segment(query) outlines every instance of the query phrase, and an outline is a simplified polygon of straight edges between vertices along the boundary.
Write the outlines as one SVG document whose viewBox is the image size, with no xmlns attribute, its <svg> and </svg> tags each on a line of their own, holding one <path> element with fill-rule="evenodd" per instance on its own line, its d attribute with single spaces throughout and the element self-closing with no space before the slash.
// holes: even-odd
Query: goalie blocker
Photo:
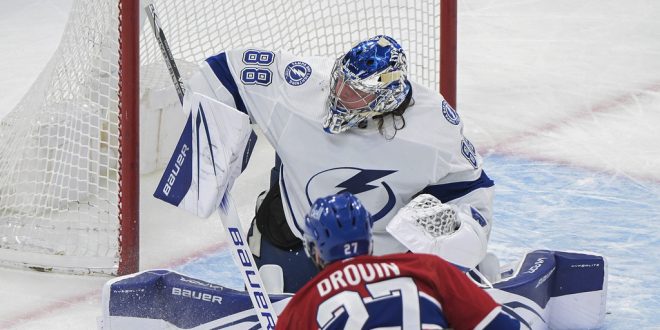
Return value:
<svg viewBox="0 0 660 330">
<path fill-rule="evenodd" d="M 199 93 L 189 93 L 184 98 L 183 110 L 188 114 L 188 118 L 175 150 L 154 193 L 155 197 L 203 218 L 208 218 L 212 212 L 217 210 L 227 192 L 231 191 L 235 180 L 246 167 L 256 141 L 256 135 L 252 130 L 248 116 Z"/>
</svg>

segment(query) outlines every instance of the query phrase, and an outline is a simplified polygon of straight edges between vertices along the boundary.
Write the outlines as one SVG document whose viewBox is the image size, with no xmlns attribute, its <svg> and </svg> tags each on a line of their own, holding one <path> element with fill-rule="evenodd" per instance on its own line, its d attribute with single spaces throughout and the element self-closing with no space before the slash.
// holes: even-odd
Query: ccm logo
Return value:
<svg viewBox="0 0 660 330">
<path fill-rule="evenodd" d="M 537 261 L 535 261 L 534 265 L 529 268 L 525 273 L 533 274 L 535 272 L 543 265 L 544 261 L 547 258 L 538 258 Z"/>
<path fill-rule="evenodd" d="M 174 184 L 179 173 L 180 169 L 184 162 L 187 156 L 185 153 L 191 149 L 185 144 L 184 144 L 181 149 L 178 155 L 175 163 L 173 168 L 172 168 L 164 187 L 162 191 L 165 195 L 165 196 L 169 196 L 171 189 Z"/>
</svg>

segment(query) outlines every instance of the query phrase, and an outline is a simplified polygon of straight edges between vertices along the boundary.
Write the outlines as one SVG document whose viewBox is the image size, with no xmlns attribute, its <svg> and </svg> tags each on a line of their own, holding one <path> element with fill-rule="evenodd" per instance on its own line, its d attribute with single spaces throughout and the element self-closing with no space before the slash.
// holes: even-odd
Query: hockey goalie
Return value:
<svg viewBox="0 0 660 330">
<path fill-rule="evenodd" d="M 166 270 L 152 270 L 116 279 L 105 285 L 103 329 L 162 328 L 236 329 L 275 328 L 280 312 L 289 320 L 286 304 L 297 299 L 291 293 L 307 289 L 307 283 L 317 283 L 322 302 L 315 298 L 307 306 L 317 315 L 315 328 L 325 329 L 386 327 L 457 328 L 509 329 L 511 324 L 530 329 L 565 329 L 598 327 L 604 320 L 607 268 L 604 257 L 588 253 L 540 250 L 529 252 L 515 265 L 500 267 L 495 256 L 486 253 L 492 222 L 492 181 L 482 169 L 483 160 L 463 134 L 463 124 L 457 113 L 436 93 L 408 80 L 405 52 L 393 37 L 379 35 L 360 42 L 334 62 L 316 58 L 303 58 L 270 50 L 242 49 L 223 52 L 202 63 L 198 72 L 188 81 L 183 107 L 188 117 L 185 129 L 154 196 L 204 218 L 220 207 L 222 220 L 237 218 L 229 196 L 234 181 L 247 164 L 253 144 L 250 121 L 259 126 L 282 160 L 274 174 L 276 182 L 271 188 L 252 225 L 250 240 L 242 234 L 236 220 L 228 230 L 247 291 L 237 291 Z M 368 246 L 346 237 L 321 245 L 319 238 L 310 245 L 308 219 L 321 219 L 326 209 L 313 207 L 312 201 L 345 193 L 356 195 L 369 217 Z M 464 294 L 484 303 L 479 309 L 461 300 L 460 292 L 453 292 L 444 300 L 442 284 L 424 285 L 421 278 L 408 286 L 414 294 L 387 287 L 388 275 L 401 275 L 400 269 L 407 269 L 434 284 L 442 276 L 466 290 Z M 391 268 L 374 268 L 373 275 L 350 280 L 347 272 L 331 272 L 326 283 L 322 277 L 343 263 L 372 253 L 387 260 L 394 253 L 405 256 Z M 433 265 L 446 265 L 420 272 L 415 254 L 432 255 Z M 279 284 L 266 295 L 256 265 L 277 270 L 264 278 L 264 282 Z M 421 322 L 408 323 L 406 315 L 417 314 Z M 267 222 L 258 222 L 265 211 Z M 333 258 L 343 254 L 345 262 Z M 320 232 L 331 235 L 329 228 Z"/>
</svg>

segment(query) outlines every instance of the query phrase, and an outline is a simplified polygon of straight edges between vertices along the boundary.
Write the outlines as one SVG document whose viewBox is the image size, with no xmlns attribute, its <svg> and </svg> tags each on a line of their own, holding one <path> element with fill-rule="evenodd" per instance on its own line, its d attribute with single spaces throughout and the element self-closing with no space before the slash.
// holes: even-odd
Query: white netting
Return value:
<svg viewBox="0 0 660 330">
<path fill-rule="evenodd" d="M 60 46 L 51 60 L 19 105 L 2 120 L 0 127 L 0 263 L 7 265 L 16 265 L 47 269 L 56 268 L 72 268 L 81 273 L 90 268 L 109 273 L 117 266 L 118 201 L 117 160 L 118 131 L 117 127 L 118 11 L 117 4 L 109 1 L 82 2 L 74 3 Z"/>
<path fill-rule="evenodd" d="M 116 273 L 118 264 L 119 202 L 118 148 L 120 138 L 118 116 L 118 3 L 110 0 L 79 0 L 74 3 L 61 44 L 50 62 L 18 106 L 0 122 L 0 264 L 5 265 L 87 273 Z M 224 49 L 246 46 L 285 50 L 300 54 L 336 57 L 357 41 L 378 34 L 390 34 L 407 50 L 411 79 L 437 90 L 439 78 L 440 0 L 417 1 L 395 0 L 383 1 L 319 0 L 231 1 L 188 1 L 165 0 L 154 2 L 173 53 L 184 76 L 202 60 Z M 173 89 L 148 23 L 143 25 L 140 45 L 141 59 L 141 96 L 153 89 Z"/>
<path fill-rule="evenodd" d="M 155 5 L 158 12 L 174 56 L 178 64 L 183 62 L 196 63 L 225 49 L 240 47 L 253 47 L 284 50 L 297 54 L 336 57 L 347 50 L 358 41 L 379 34 L 389 34 L 401 43 L 406 51 L 412 79 L 437 90 L 439 85 L 440 49 L 440 0 L 409 1 L 405 0 L 371 0 L 367 1 L 337 0 L 324 1 L 312 0 L 275 0 L 269 1 L 247 0 L 223 1 L 203 0 L 192 3 L 185 1 L 156 1 Z M 141 44 L 142 65 L 162 61 L 160 53 L 152 38 Z M 145 24 L 144 29 L 148 31 L 149 25 Z"/>
</svg>

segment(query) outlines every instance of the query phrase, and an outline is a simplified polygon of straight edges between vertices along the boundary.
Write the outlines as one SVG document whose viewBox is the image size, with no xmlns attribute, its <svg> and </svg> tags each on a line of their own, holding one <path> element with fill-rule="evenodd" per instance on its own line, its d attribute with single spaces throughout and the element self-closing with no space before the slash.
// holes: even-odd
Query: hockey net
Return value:
<svg viewBox="0 0 660 330">
<path fill-rule="evenodd" d="M 88 274 L 125 274 L 138 270 L 137 188 L 139 183 L 135 149 L 139 142 L 135 132 L 137 107 L 121 97 L 135 92 L 143 99 L 155 91 L 166 91 L 174 99 L 176 95 L 148 22 L 144 20 L 143 5 L 131 0 L 77 0 L 73 4 L 61 43 L 52 58 L 24 98 L 0 123 L 0 265 L 6 266 Z M 396 38 L 407 51 L 411 79 L 442 92 L 452 101 L 454 90 L 455 51 L 451 33 L 455 33 L 455 0 L 433 0 L 417 1 L 395 0 L 354 1 L 350 0 L 198 1 L 159 0 L 154 2 L 173 54 L 185 78 L 202 60 L 223 50 L 238 47 L 254 47 L 285 50 L 296 54 L 336 57 L 357 41 L 378 34 L 387 34 Z M 137 44 L 123 39 L 132 27 L 134 22 L 139 35 L 139 87 L 129 79 L 137 65 L 123 59 L 138 52 Z M 138 12 L 142 19 L 128 20 Z M 450 47 L 441 48 L 441 40 Z"/>
</svg>

